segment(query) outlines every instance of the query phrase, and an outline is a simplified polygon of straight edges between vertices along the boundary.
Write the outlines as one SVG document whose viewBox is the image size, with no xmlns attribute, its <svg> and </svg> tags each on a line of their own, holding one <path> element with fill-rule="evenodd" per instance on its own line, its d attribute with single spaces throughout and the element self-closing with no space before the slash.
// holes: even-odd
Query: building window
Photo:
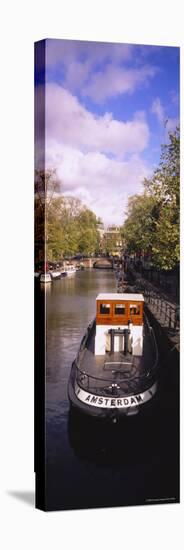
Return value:
<svg viewBox="0 0 184 550">
<path fill-rule="evenodd" d="M 115 308 L 114 309 L 115 315 L 125 315 L 125 304 L 115 304 Z"/>
<path fill-rule="evenodd" d="M 138 304 L 130 304 L 130 315 L 140 315 L 140 305 Z"/>
<path fill-rule="evenodd" d="M 107 315 L 110 313 L 110 304 L 105 304 L 101 303 L 100 306 L 100 314 Z"/>
</svg>

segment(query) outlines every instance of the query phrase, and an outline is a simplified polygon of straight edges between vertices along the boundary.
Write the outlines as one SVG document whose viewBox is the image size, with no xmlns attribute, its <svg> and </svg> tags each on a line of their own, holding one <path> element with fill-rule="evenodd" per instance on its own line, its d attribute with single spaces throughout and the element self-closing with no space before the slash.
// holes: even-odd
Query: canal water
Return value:
<svg viewBox="0 0 184 550">
<path fill-rule="evenodd" d="M 171 405 L 169 398 L 169 386 L 166 392 L 159 393 L 153 410 L 148 411 L 146 417 L 141 416 L 126 418 L 115 424 L 83 417 L 71 413 L 67 394 L 67 385 L 72 362 L 75 357 L 86 327 L 95 315 L 95 300 L 98 293 L 116 291 L 115 278 L 112 270 L 100 270 L 91 269 L 77 272 L 75 277 L 67 277 L 45 286 L 46 298 L 46 491 L 47 509 L 53 510 L 142 504 L 160 501 L 173 502 L 178 501 L 177 402 Z"/>
</svg>

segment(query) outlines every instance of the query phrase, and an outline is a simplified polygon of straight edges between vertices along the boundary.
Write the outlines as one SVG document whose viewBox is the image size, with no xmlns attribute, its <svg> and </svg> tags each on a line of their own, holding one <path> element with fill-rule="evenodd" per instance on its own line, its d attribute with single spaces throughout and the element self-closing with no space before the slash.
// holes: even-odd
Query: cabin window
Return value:
<svg viewBox="0 0 184 550">
<path fill-rule="evenodd" d="M 140 315 L 140 305 L 138 304 L 130 304 L 130 315 Z"/>
<path fill-rule="evenodd" d="M 115 308 L 114 309 L 115 315 L 125 315 L 125 304 L 115 304 Z"/>
<path fill-rule="evenodd" d="M 100 314 L 106 315 L 110 314 L 110 304 L 105 304 L 101 303 L 100 306 Z"/>
</svg>

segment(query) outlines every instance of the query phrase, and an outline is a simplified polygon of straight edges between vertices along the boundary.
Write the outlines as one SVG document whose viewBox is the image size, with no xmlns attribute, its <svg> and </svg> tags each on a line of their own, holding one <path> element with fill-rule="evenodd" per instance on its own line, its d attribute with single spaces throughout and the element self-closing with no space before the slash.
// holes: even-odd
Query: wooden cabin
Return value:
<svg viewBox="0 0 184 550">
<path fill-rule="evenodd" d="M 99 294 L 96 299 L 96 325 L 95 348 L 95 355 L 103 355 L 107 352 L 113 353 L 122 351 L 131 353 L 134 355 L 142 355 L 143 349 L 143 308 L 144 298 L 142 294 L 128 293 L 106 293 L 102 294 Z"/>
</svg>

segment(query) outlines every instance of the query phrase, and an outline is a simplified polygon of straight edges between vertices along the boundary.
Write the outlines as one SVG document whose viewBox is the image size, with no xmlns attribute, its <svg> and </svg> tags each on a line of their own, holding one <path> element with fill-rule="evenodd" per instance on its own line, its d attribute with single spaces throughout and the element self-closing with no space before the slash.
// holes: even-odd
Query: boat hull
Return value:
<svg viewBox="0 0 184 550">
<path fill-rule="evenodd" d="M 137 414 L 148 406 L 153 399 L 157 391 L 158 384 L 157 380 L 151 383 L 151 385 L 145 390 L 135 394 L 133 393 L 116 397 L 114 394 L 110 396 L 106 395 L 102 396 L 101 394 L 88 392 L 79 386 L 76 381 L 76 372 L 75 364 L 73 364 L 68 386 L 68 395 L 71 406 L 83 413 L 94 417 L 105 418 L 110 418 L 117 419 L 122 416 L 132 416 Z"/>
<path fill-rule="evenodd" d="M 60 280 L 61 276 L 61 272 L 59 271 L 51 271 L 50 273 L 53 280 Z"/>
<path fill-rule="evenodd" d="M 39 281 L 42 284 L 47 284 L 52 282 L 52 277 L 50 273 L 46 274 L 40 274 Z"/>
<path fill-rule="evenodd" d="M 104 418 L 109 417 L 117 418 L 121 416 L 131 416 L 136 414 L 150 405 L 153 401 L 157 391 L 158 383 L 158 371 L 159 363 L 158 350 L 154 333 L 145 314 L 144 331 L 144 351 L 142 356 L 134 356 L 127 352 L 126 353 L 121 352 L 107 353 L 103 356 L 95 356 L 94 351 L 94 337 L 96 324 L 95 321 L 89 325 L 81 343 L 77 357 L 72 365 L 71 371 L 68 384 L 68 395 L 70 403 L 73 407 L 88 415 Z"/>
</svg>

